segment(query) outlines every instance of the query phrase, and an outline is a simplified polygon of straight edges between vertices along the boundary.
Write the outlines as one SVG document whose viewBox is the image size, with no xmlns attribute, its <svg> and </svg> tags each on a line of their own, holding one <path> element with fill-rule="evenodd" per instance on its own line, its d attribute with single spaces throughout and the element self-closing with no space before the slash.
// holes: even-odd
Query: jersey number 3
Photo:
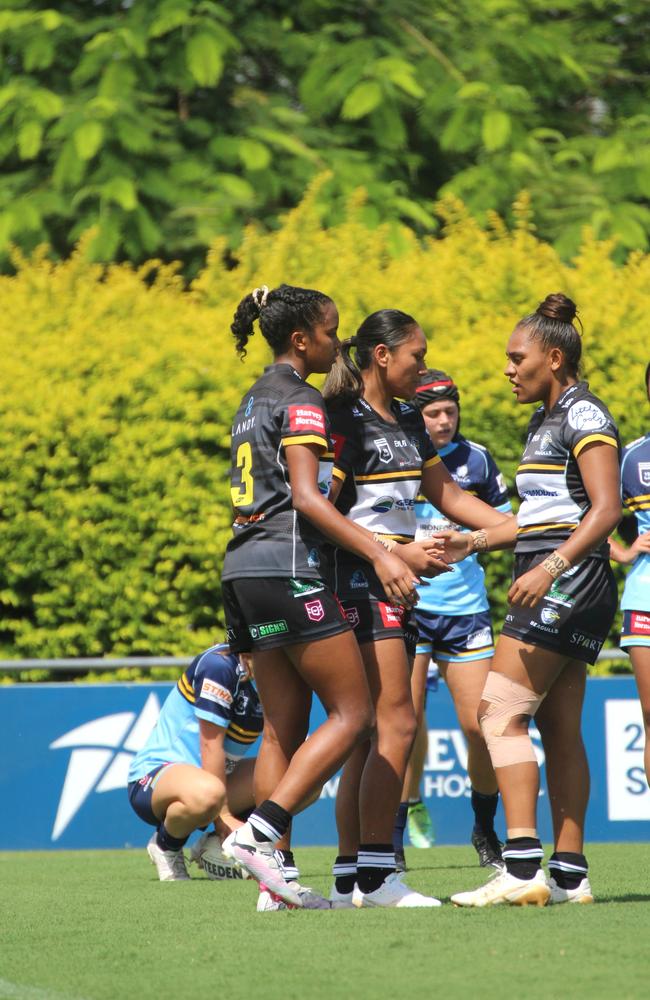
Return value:
<svg viewBox="0 0 650 1000">
<path fill-rule="evenodd" d="M 252 450 L 249 442 L 244 442 L 238 447 L 236 457 L 236 467 L 240 472 L 241 482 L 239 487 L 231 487 L 231 500 L 234 507 L 247 506 L 253 502 L 254 488 L 254 480 L 251 472 L 252 466 Z"/>
</svg>

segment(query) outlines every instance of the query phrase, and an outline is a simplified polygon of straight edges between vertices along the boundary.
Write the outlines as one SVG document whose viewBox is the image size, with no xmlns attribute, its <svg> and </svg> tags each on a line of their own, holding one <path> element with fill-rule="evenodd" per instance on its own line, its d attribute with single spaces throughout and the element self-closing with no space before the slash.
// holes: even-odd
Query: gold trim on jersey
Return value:
<svg viewBox="0 0 650 1000">
<path fill-rule="evenodd" d="M 430 468 L 441 462 L 441 459 L 439 455 L 435 455 L 435 456 L 427 460 L 423 464 L 422 469 Z"/>
<path fill-rule="evenodd" d="M 343 471 L 335 466 L 332 470 L 332 476 L 344 482 L 347 477 L 347 473 Z"/>
<path fill-rule="evenodd" d="M 566 469 L 566 460 L 562 459 L 558 464 L 523 463 L 516 469 L 516 475 L 520 473 L 539 472 L 544 472 L 554 474 L 563 474 Z"/>
<path fill-rule="evenodd" d="M 325 438 L 317 435 L 304 435 L 302 436 L 289 436 L 281 439 L 281 443 L 284 447 L 293 445 L 306 444 L 318 444 L 326 453 L 329 447 L 329 444 Z"/>
<path fill-rule="evenodd" d="M 574 457 L 577 457 L 581 452 L 585 446 L 596 441 L 602 442 L 611 445 L 616 448 L 618 448 L 618 442 L 609 435 L 599 434 L 592 434 L 584 438 L 574 447 L 573 452 Z"/>
<path fill-rule="evenodd" d="M 395 471 L 365 475 L 355 475 L 356 482 L 363 482 L 374 481 L 378 482 L 382 480 L 387 481 L 391 481 L 397 479 L 411 479 L 418 480 L 420 477 L 420 470 L 412 469 L 411 470 Z"/>
<path fill-rule="evenodd" d="M 186 673 L 183 673 L 177 683 L 178 688 L 181 694 L 189 701 L 194 704 L 196 700 L 194 691 L 187 678 Z"/>
<path fill-rule="evenodd" d="M 623 506 L 633 511 L 648 509 L 650 506 L 650 493 L 648 494 L 644 494 L 629 498 L 625 500 Z"/>
<path fill-rule="evenodd" d="M 250 744 L 256 741 L 260 734 L 259 732 L 248 731 L 240 727 L 231 720 L 228 727 L 228 733 L 233 735 L 240 743 L 248 743 Z"/>
<path fill-rule="evenodd" d="M 650 500 L 639 503 L 629 504 L 629 502 L 626 502 L 626 506 L 632 511 L 641 511 L 650 509 Z"/>
<path fill-rule="evenodd" d="M 517 528 L 517 535 L 537 531 L 548 531 L 558 529 L 568 529 L 572 531 L 577 527 L 577 523 L 563 522 L 558 522 L 554 523 L 542 523 L 524 527 Z"/>
</svg>

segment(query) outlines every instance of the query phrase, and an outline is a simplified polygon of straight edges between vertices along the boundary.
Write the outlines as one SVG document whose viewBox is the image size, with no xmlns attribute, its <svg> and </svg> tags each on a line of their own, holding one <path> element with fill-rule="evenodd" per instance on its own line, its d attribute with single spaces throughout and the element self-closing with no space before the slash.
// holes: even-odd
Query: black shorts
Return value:
<svg viewBox="0 0 650 1000">
<path fill-rule="evenodd" d="M 354 631 L 359 644 L 394 638 L 403 638 L 406 648 L 407 654 L 411 659 L 415 656 L 418 632 L 411 610 L 382 601 L 372 595 L 367 595 L 362 598 L 341 601 L 348 621 Z"/>
<path fill-rule="evenodd" d="M 534 609 L 509 606 L 502 631 L 504 635 L 593 664 L 596 660 L 613 622 L 618 602 L 617 586 L 609 562 L 600 558 L 588 557 L 558 578 L 542 601 Z M 544 560 L 550 553 L 546 551 L 516 555 L 514 575 L 516 579 Z"/>
<path fill-rule="evenodd" d="M 342 607 L 332 590 L 322 580 L 283 578 L 240 578 L 222 583 L 222 591 L 229 647 L 233 653 L 249 652 L 255 649 L 268 649 L 314 641 L 348 631 L 350 627 Z"/>
</svg>

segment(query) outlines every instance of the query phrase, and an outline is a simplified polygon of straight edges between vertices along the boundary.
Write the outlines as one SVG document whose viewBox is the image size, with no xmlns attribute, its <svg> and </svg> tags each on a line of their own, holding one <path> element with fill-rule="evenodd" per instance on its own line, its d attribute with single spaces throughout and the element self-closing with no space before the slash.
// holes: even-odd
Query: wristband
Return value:
<svg viewBox="0 0 650 1000">
<path fill-rule="evenodd" d="M 547 556 L 540 566 L 555 580 L 561 576 L 570 568 L 571 564 L 569 560 L 557 551 L 556 551 Z"/>
<path fill-rule="evenodd" d="M 396 546 L 396 542 L 386 536 L 382 536 L 381 534 L 375 533 L 373 535 L 373 540 L 377 542 L 387 549 L 388 552 L 392 552 Z"/>
<path fill-rule="evenodd" d="M 485 529 L 479 529 L 470 533 L 470 537 L 472 541 L 472 552 L 484 552 L 488 551 L 488 543 L 487 534 Z"/>
</svg>

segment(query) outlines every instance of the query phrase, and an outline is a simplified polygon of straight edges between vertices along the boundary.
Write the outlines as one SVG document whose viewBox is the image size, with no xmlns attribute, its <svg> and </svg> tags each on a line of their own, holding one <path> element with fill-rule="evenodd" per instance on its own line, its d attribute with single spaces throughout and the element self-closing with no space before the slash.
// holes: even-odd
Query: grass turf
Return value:
<svg viewBox="0 0 650 1000">
<path fill-rule="evenodd" d="M 442 997 L 464 997 L 591 998 L 637 998 L 647 993 L 647 942 L 650 938 L 650 910 L 646 879 L 638 876 L 647 869 L 647 846 L 637 845 L 591 845 L 588 850 L 597 905 L 536 908 L 501 907 L 484 910 L 460 910 L 448 904 L 439 909 L 255 913 L 257 890 L 253 882 L 211 882 L 199 876 L 190 883 L 159 883 L 144 851 L 0 853 L 0 913 L 2 917 L 2 945 L 0 949 L 0 998 L 14 1000 L 105 1000 L 173 997 L 177 1000 L 222 996 L 232 1000 L 254 996 L 287 1000 L 310 1000 Z M 477 868 L 472 848 L 436 847 L 426 851 L 407 849 L 411 887 L 446 898 L 453 892 L 481 885 L 487 873 Z M 297 849 L 302 883 L 327 893 L 332 849 Z"/>
</svg>

